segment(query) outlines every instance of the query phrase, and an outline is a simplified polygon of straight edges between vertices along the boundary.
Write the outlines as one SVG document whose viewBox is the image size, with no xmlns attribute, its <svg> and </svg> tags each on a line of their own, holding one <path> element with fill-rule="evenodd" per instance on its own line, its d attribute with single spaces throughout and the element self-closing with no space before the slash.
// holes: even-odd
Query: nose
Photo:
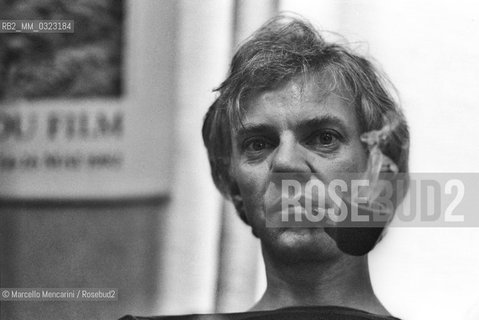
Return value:
<svg viewBox="0 0 479 320">
<path fill-rule="evenodd" d="M 310 168 L 307 163 L 304 153 L 299 143 L 292 134 L 285 134 L 280 140 L 279 144 L 276 149 L 274 153 L 271 165 L 272 172 L 291 173 L 304 173 L 311 172 Z"/>
</svg>

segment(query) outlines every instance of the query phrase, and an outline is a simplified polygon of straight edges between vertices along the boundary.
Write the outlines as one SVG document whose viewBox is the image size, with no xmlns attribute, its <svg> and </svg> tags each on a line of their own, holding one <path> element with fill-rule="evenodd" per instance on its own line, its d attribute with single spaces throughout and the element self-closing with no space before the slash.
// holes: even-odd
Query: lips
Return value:
<svg viewBox="0 0 479 320">
<path fill-rule="evenodd" d="M 303 195 L 298 199 L 296 200 L 289 198 L 281 198 L 275 202 L 270 206 L 266 206 L 266 212 L 265 212 L 268 225 L 274 227 L 283 227 L 287 226 L 300 227 L 320 227 L 320 228 L 333 225 L 329 220 L 328 215 L 326 212 L 327 208 L 324 204 Z M 321 215 L 318 209 L 322 209 Z"/>
<path fill-rule="evenodd" d="M 280 198 L 271 206 L 266 206 L 267 212 L 282 212 L 283 210 L 283 203 L 286 208 L 291 208 L 291 207 L 295 208 L 299 206 L 304 210 L 306 210 L 306 204 L 308 200 L 308 206 L 310 203 L 310 207 L 314 210 L 314 209 L 319 207 L 319 202 L 312 199 L 308 199 L 303 195 L 297 200 L 296 200 L 289 198 L 284 197 Z"/>
<path fill-rule="evenodd" d="M 285 188 L 283 184 L 283 179 L 280 182 L 276 181 L 269 184 L 264 195 L 264 209 L 267 226 L 276 227 L 304 226 L 309 227 L 320 227 L 318 223 L 322 224 L 321 221 L 325 220 L 324 215 L 321 215 L 318 209 L 324 210 L 329 207 L 326 203 L 330 203 L 329 197 L 325 194 L 324 188 L 305 188 L 306 182 L 300 180 L 300 186 L 293 184 L 289 187 Z M 281 176 L 284 180 L 286 177 Z M 289 192 L 293 189 L 293 193 Z"/>
</svg>

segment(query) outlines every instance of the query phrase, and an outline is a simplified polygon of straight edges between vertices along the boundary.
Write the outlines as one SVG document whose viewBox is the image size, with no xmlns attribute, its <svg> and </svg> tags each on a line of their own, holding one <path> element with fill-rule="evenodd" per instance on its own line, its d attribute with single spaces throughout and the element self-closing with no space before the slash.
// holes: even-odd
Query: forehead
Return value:
<svg viewBox="0 0 479 320">
<path fill-rule="evenodd" d="M 241 121 L 243 125 L 266 124 L 276 125 L 282 127 L 290 127 L 302 122 L 314 119 L 334 119 L 340 122 L 345 126 L 357 131 L 358 125 L 354 106 L 346 96 L 340 90 L 334 89 L 328 84 L 324 85 L 324 77 L 321 82 L 311 77 L 307 79 L 301 78 L 297 78 L 287 82 L 277 88 L 257 93 L 253 95 L 246 101 L 244 111 L 242 115 Z"/>
</svg>

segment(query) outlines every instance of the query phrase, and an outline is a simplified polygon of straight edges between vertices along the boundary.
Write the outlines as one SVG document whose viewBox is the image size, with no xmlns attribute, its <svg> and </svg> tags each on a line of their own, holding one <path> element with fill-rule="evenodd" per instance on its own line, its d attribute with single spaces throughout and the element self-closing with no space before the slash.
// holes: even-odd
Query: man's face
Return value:
<svg viewBox="0 0 479 320">
<path fill-rule="evenodd" d="M 340 254 L 333 240 L 320 228 L 267 228 L 266 223 L 265 194 L 273 176 L 283 173 L 312 173 L 325 183 L 348 172 L 364 172 L 367 162 L 367 154 L 360 140 L 360 132 L 354 109 L 343 99 L 333 94 L 325 95 L 320 93 L 318 82 L 311 80 L 303 82 L 292 80 L 279 88 L 257 94 L 249 99 L 243 121 L 244 126 L 232 133 L 232 175 L 239 188 L 247 219 L 257 236 L 261 239 L 263 248 L 274 254 L 282 256 L 290 260 L 298 260 L 315 258 L 321 259 Z"/>
</svg>

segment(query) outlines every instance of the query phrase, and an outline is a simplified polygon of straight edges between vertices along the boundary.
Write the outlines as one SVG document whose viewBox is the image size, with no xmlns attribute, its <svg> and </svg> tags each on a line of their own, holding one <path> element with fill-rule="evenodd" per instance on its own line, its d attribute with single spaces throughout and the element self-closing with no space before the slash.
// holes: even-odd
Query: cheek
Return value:
<svg viewBox="0 0 479 320">
<path fill-rule="evenodd" d="M 242 164 L 244 165 L 237 165 L 233 172 L 233 176 L 239 188 L 248 220 L 252 222 L 251 219 L 255 219 L 264 215 L 261 212 L 263 211 L 264 194 L 269 181 L 269 171 L 266 165 L 259 165 L 251 166 Z"/>
<path fill-rule="evenodd" d="M 338 156 L 331 159 L 318 159 L 315 165 L 317 168 L 318 172 L 323 172 L 333 176 L 338 175 L 352 173 L 360 173 L 365 171 L 367 167 L 368 159 L 368 154 L 366 150 L 359 144 L 355 144 L 350 147 L 344 149 Z"/>
<path fill-rule="evenodd" d="M 352 146 L 347 152 L 344 156 L 342 160 L 342 164 L 341 164 L 344 168 L 343 170 L 346 172 L 357 172 L 355 173 L 363 172 L 366 170 L 368 159 L 368 153 L 367 151 L 359 140 L 354 142 Z"/>
<path fill-rule="evenodd" d="M 358 143 L 357 148 L 352 148 L 350 151 L 342 160 L 338 165 L 339 165 L 337 169 L 340 174 L 338 174 L 338 177 L 346 182 L 347 186 L 351 186 L 351 179 L 357 179 L 362 176 L 362 173 L 366 171 L 368 162 L 368 154 L 366 150 Z M 350 190 L 350 188 L 347 189 Z"/>
<path fill-rule="evenodd" d="M 326 182 L 329 182 L 335 179 L 343 180 L 349 182 L 351 178 L 355 178 L 366 170 L 368 161 L 368 155 L 365 149 L 359 144 L 344 149 L 337 157 L 331 159 L 317 158 L 313 166 L 313 170 L 320 173 L 319 178 Z"/>
<path fill-rule="evenodd" d="M 357 153 L 357 168 L 358 166 L 357 172 L 363 172 L 366 170 L 369 158 L 369 153 L 366 149 L 362 144 L 360 144 L 359 149 Z"/>
</svg>

